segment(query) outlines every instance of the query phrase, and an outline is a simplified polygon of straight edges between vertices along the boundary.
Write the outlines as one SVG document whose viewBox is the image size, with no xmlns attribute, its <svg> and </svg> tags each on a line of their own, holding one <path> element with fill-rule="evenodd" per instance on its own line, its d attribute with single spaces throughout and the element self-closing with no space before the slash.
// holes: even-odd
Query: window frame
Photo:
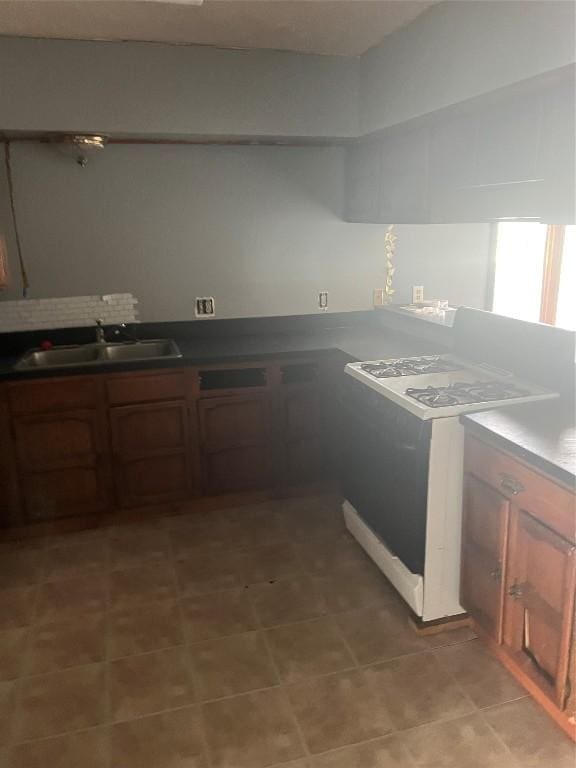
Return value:
<svg viewBox="0 0 576 768">
<path fill-rule="evenodd" d="M 557 313 L 562 264 L 563 249 L 566 225 L 548 224 L 546 228 L 546 234 L 544 258 L 544 265 L 541 289 L 541 297 L 539 315 L 539 322 L 555 326 Z M 491 257 L 488 268 L 486 298 L 486 309 L 493 312 L 497 261 L 498 222 L 491 227 L 490 248 Z"/>
</svg>

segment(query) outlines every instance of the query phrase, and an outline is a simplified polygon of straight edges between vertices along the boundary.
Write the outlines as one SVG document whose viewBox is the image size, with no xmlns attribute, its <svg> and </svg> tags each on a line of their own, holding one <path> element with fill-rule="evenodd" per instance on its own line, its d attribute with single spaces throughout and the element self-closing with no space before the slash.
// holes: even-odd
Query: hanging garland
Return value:
<svg viewBox="0 0 576 768">
<path fill-rule="evenodd" d="M 384 286 L 385 302 L 389 302 L 395 291 L 392 286 L 395 269 L 393 262 L 396 246 L 397 236 L 394 232 L 394 225 L 390 225 L 386 230 L 385 239 L 386 271 L 385 284 Z"/>
</svg>

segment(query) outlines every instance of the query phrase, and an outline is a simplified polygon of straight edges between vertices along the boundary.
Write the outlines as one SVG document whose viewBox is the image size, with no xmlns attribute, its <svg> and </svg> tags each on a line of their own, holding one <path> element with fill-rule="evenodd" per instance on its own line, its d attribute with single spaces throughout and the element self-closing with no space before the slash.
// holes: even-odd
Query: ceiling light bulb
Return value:
<svg viewBox="0 0 576 768">
<path fill-rule="evenodd" d="M 107 136 L 100 134 L 73 134 L 61 136 L 54 140 L 58 142 L 60 148 L 63 153 L 74 158 L 78 165 L 82 167 L 86 166 L 90 157 L 104 148 L 108 140 Z"/>
</svg>

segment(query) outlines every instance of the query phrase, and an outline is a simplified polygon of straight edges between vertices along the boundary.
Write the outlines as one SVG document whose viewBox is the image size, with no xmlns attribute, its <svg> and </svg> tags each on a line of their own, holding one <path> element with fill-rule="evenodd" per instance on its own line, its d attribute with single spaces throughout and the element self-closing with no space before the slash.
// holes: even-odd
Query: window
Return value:
<svg viewBox="0 0 576 768">
<path fill-rule="evenodd" d="M 529 222 L 505 222 L 498 224 L 496 241 L 492 308 L 494 312 L 527 321 L 539 321 L 576 331 L 576 226 L 547 225 Z"/>
</svg>

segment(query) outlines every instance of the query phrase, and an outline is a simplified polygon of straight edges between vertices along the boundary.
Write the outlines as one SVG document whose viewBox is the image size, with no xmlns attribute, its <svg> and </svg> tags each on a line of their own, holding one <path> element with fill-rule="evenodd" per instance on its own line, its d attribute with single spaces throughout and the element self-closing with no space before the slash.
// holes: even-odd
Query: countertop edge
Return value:
<svg viewBox="0 0 576 768">
<path fill-rule="evenodd" d="M 459 421 L 465 426 L 466 430 L 481 438 L 485 438 L 492 446 L 506 451 L 535 469 L 540 471 L 556 482 L 561 484 L 574 492 L 576 484 L 576 470 L 571 471 L 563 467 L 510 438 L 506 437 L 488 426 L 480 423 L 474 419 L 475 414 L 462 414 Z"/>
</svg>

